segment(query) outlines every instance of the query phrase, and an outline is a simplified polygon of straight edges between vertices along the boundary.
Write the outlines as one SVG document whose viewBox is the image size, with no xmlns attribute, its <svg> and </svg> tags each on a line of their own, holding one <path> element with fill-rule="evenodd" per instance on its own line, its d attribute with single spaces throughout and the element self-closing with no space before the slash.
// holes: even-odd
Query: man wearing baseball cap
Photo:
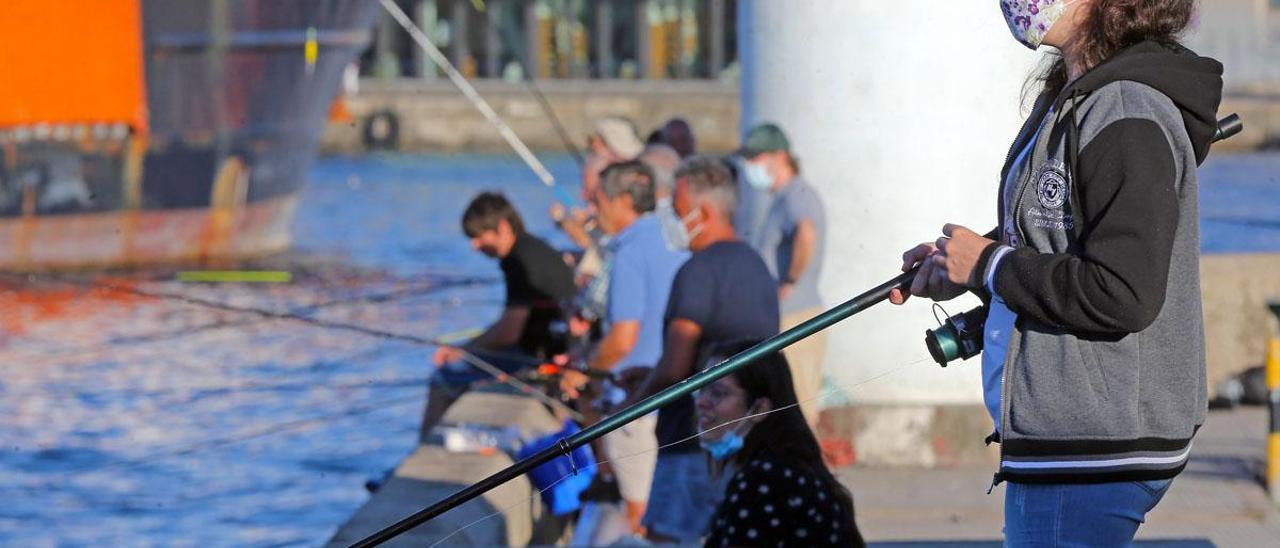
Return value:
<svg viewBox="0 0 1280 548">
<path fill-rule="evenodd" d="M 749 187 L 770 193 L 772 199 L 760 228 L 751 235 L 751 243 L 761 255 L 777 281 L 782 318 L 781 329 L 786 330 L 822 312 L 822 300 L 818 291 L 818 283 L 823 263 L 826 234 L 825 212 L 820 196 L 803 178 L 786 134 L 776 124 L 764 123 L 750 129 L 737 155 L 743 160 L 743 178 Z M 822 381 L 822 368 L 826 351 L 826 333 L 820 332 L 803 340 L 784 351 L 792 370 L 798 400 L 810 425 L 817 424 L 817 400 Z"/>
<path fill-rule="evenodd" d="M 611 165 L 636 159 L 644 148 L 633 123 L 628 119 L 616 116 L 608 116 L 598 120 L 592 132 L 587 136 L 587 153 L 583 167 L 581 198 L 589 206 L 585 209 L 569 209 L 567 204 L 552 204 L 549 215 L 574 243 L 585 250 L 583 257 L 577 266 L 577 276 L 580 282 L 585 283 L 596 275 L 603 266 L 603 259 L 600 255 L 598 245 L 602 235 L 595 225 L 594 212 L 589 208 L 599 186 L 600 174 Z"/>
<path fill-rule="evenodd" d="M 588 138 L 588 146 L 591 153 L 603 157 L 611 163 L 633 160 L 643 151 L 644 143 L 640 140 L 635 125 L 627 119 L 615 116 L 608 116 L 597 121 L 595 130 Z"/>
</svg>

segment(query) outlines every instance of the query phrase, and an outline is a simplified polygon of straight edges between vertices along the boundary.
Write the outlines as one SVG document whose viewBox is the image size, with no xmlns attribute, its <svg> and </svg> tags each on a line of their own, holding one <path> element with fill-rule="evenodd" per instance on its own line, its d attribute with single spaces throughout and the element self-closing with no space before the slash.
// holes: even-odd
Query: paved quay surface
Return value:
<svg viewBox="0 0 1280 548">
<path fill-rule="evenodd" d="M 1138 532 L 1139 546 L 1206 546 L 1241 547 L 1280 546 L 1280 513 L 1269 501 L 1260 481 L 1265 454 L 1266 410 L 1255 407 L 1211 412 L 1208 421 L 1197 436 L 1191 463 Z M 854 493 L 858 525 L 870 544 L 885 546 L 996 546 L 1001 539 L 1005 485 L 986 495 L 994 469 L 983 465 L 959 468 L 930 470 L 850 467 L 838 472 L 838 477 Z"/>
</svg>

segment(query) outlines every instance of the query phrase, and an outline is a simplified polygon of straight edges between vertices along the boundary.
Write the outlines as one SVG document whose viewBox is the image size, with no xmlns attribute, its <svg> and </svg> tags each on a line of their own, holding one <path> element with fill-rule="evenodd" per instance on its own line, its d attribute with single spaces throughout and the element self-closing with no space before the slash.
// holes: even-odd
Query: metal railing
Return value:
<svg viewBox="0 0 1280 548">
<path fill-rule="evenodd" d="M 719 79 L 736 63 L 736 0 L 400 0 L 396 2 L 446 55 L 465 77 L 519 79 L 529 76 L 536 78 Z M 414 47 L 410 37 L 388 16 L 379 23 L 375 43 L 363 58 L 365 74 L 386 78 L 413 77 L 432 79 L 442 76 L 433 62 Z"/>
</svg>

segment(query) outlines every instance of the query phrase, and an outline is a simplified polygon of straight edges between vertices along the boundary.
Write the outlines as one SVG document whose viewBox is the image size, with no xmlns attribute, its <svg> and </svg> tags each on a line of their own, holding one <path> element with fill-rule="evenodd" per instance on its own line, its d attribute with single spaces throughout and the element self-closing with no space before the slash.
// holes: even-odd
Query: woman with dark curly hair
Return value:
<svg viewBox="0 0 1280 548">
<path fill-rule="evenodd" d="M 864 546 L 855 522 L 852 496 L 826 468 L 818 442 L 797 401 L 790 369 L 783 355 L 776 352 L 701 389 L 696 395 L 696 414 L 700 442 L 712 460 L 713 474 L 730 474 L 724 494 L 713 519 L 706 543 L 707 547 L 736 546 Z M 713 350 L 707 364 L 714 365 L 755 345 L 754 343 L 727 344 Z"/>
<path fill-rule="evenodd" d="M 909 293 L 896 292 L 890 299 L 900 304 L 908 294 L 946 301 L 966 291 L 977 291 L 990 305 L 984 331 L 983 370 L 985 401 L 997 429 L 989 440 L 1001 442 L 1001 462 L 992 486 L 1006 480 L 1005 531 L 1009 545 L 1126 546 L 1187 462 L 1193 436 L 1206 417 L 1207 399 L 1202 308 L 1200 295 L 1197 168 L 1208 154 L 1221 95 L 1222 65 L 1180 46 L 1178 39 L 1193 18 L 1194 0 L 1001 0 L 1000 5 L 1015 39 L 1034 49 L 1046 44 L 1057 49 L 1029 119 L 1017 137 L 1002 171 L 997 228 L 984 236 L 960 226 L 946 225 L 943 237 L 904 253 L 904 268 L 923 263 Z"/>
</svg>

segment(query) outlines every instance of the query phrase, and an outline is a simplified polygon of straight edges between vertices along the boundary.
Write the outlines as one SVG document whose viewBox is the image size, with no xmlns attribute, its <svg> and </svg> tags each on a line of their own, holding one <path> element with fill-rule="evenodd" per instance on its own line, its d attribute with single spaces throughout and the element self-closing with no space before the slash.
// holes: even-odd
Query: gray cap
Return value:
<svg viewBox="0 0 1280 548">
<path fill-rule="evenodd" d="M 739 156 L 749 159 L 763 153 L 781 150 L 790 152 L 789 139 L 780 127 L 772 123 L 764 123 L 755 126 L 749 131 L 744 140 L 743 145 L 737 152 Z"/>
</svg>

